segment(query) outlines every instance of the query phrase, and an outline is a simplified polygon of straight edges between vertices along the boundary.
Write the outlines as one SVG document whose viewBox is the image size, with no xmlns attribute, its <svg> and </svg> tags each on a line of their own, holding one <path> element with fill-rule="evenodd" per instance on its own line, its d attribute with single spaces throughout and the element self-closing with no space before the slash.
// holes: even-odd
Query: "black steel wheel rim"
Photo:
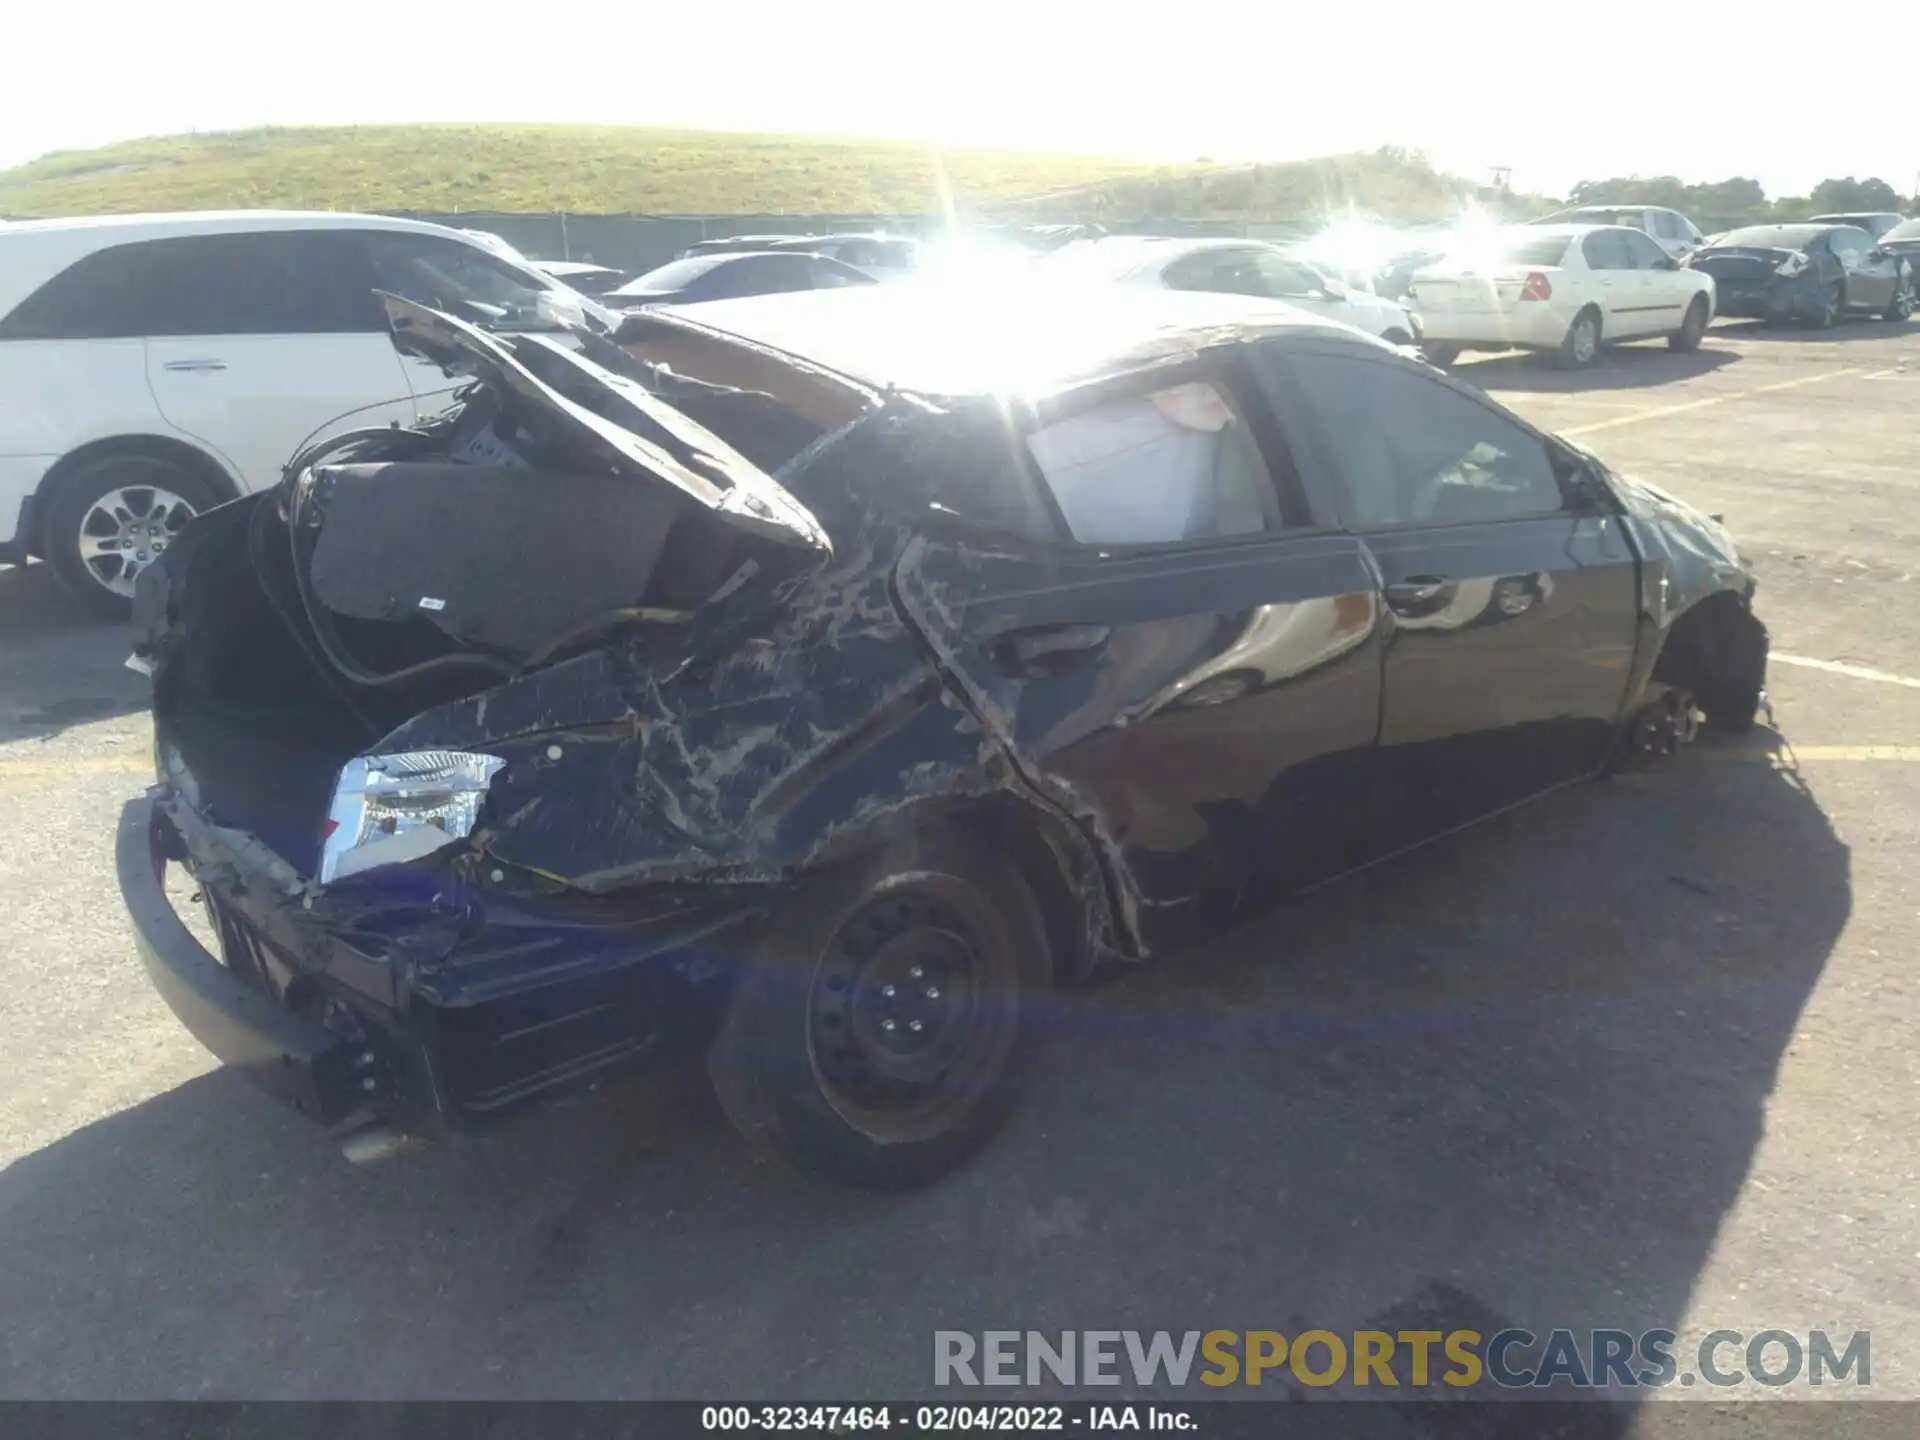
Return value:
<svg viewBox="0 0 1920 1440">
<path fill-rule="evenodd" d="M 897 1141 L 930 1137 L 950 1127 L 993 1082 L 1011 1046 L 1017 1019 L 1017 971 L 1002 925 L 981 896 L 952 877 L 922 874 L 891 885 L 864 900 L 839 926 L 817 960 L 808 997 L 808 1044 L 816 1079 L 826 1099 L 849 1124 L 878 1140 Z"/>
</svg>

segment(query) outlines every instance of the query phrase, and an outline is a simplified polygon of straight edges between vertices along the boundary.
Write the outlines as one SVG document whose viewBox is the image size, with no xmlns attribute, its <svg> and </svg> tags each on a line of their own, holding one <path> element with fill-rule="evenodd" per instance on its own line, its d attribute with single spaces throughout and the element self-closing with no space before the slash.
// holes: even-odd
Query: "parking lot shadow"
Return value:
<svg viewBox="0 0 1920 1440">
<path fill-rule="evenodd" d="M 48 738 L 76 725 L 144 710 L 148 699 L 147 681 L 124 668 L 130 640 L 126 626 L 90 618 L 59 586 L 48 565 L 0 566 L 0 741 Z"/>
<path fill-rule="evenodd" d="M 1758 320 L 1724 320 L 1709 333 L 1709 344 L 1714 336 L 1744 343 L 1832 344 L 1906 339 L 1920 343 L 1920 325 L 1884 321 L 1875 316 L 1857 315 L 1826 329 L 1816 329 L 1797 323 L 1774 325 Z"/>
<path fill-rule="evenodd" d="M 880 1197 L 826 1190 L 751 1162 L 684 1076 L 665 1087 L 628 1083 L 485 1140 L 431 1148 L 352 1171 L 317 1134 L 230 1075 L 211 1073 L 67 1135 L 0 1173 L 0 1308 L 9 1318 L 0 1379 L 4 1396 L 930 1397 L 934 1329 L 1332 1329 L 1675 1327 L 1744 1183 L 1782 1053 L 1851 909 L 1850 859 L 1812 794 L 1753 750 L 1705 750 L 1576 790 L 1315 895 L 1226 940 L 1058 1003 L 1040 1074 L 1009 1132 L 966 1169 L 926 1192 Z M 1391 1434 L 1537 1436 L 1522 1407 L 1454 1406 Z M 1633 1408 L 1600 1402 L 1562 1434 L 1622 1436 Z M 1247 1398 L 1305 1398 L 1275 1373 Z"/>
<path fill-rule="evenodd" d="M 1499 354 L 1457 365 L 1452 373 L 1486 390 L 1554 394 L 1639 388 L 1669 384 L 1708 374 L 1738 362 L 1740 355 L 1734 351 L 1709 346 L 1689 353 L 1673 353 L 1662 345 L 1632 344 L 1604 348 L 1591 366 L 1578 372 L 1557 368 L 1551 356 L 1526 352 Z"/>
</svg>

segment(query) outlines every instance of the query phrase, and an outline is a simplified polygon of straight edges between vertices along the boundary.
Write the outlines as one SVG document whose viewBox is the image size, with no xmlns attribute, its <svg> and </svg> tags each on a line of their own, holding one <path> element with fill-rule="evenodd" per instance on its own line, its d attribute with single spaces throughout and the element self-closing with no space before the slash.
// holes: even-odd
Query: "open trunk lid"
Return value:
<svg viewBox="0 0 1920 1440">
<path fill-rule="evenodd" d="M 831 554 L 828 538 L 809 512 L 771 478 L 716 435 L 651 394 L 644 387 L 587 357 L 574 334 L 520 333 L 509 342 L 445 314 L 389 294 L 384 299 L 396 346 L 457 373 L 465 369 L 549 413 L 566 441 L 617 472 L 668 485 L 734 525 L 769 539 Z M 534 373 L 516 351 L 535 346 L 578 383 L 568 387 L 578 396 L 583 388 L 597 402 L 590 408 Z"/>
</svg>

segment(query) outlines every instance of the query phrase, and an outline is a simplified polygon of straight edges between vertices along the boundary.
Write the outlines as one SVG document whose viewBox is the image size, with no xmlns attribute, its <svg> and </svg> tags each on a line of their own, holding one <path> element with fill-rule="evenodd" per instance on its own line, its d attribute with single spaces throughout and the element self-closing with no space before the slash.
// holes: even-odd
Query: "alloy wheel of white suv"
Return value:
<svg viewBox="0 0 1920 1440">
<path fill-rule="evenodd" d="M 144 455 L 113 455 L 90 463 L 67 477 L 49 511 L 44 539 L 47 556 L 62 578 L 90 609 L 106 618 L 124 618 L 129 612 L 137 576 L 162 554 L 194 515 L 217 504 L 221 499 L 201 477 L 171 461 Z"/>
</svg>

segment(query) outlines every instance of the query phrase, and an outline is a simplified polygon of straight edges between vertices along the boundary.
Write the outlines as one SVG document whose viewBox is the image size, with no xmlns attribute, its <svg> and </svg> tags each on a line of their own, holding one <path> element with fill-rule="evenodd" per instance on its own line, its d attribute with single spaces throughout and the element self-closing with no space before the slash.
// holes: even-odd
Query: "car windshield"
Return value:
<svg viewBox="0 0 1920 1440">
<path fill-rule="evenodd" d="M 1920 241 L 1920 219 L 1905 221 L 1886 232 L 1882 239 L 1886 241 Z"/>
</svg>

